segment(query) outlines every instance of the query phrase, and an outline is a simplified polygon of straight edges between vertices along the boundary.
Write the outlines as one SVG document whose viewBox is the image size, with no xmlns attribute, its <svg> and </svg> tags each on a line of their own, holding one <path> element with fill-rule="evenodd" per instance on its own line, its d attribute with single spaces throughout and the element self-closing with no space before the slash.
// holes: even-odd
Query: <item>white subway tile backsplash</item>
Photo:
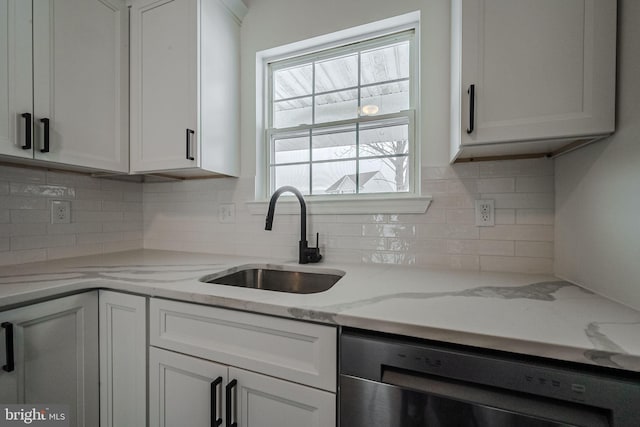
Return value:
<svg viewBox="0 0 640 427">
<path fill-rule="evenodd" d="M 484 240 L 512 240 L 545 241 L 552 242 L 554 239 L 554 233 L 553 226 L 541 225 L 497 225 L 494 227 L 480 227 L 480 238 Z"/>
<path fill-rule="evenodd" d="M 554 194 L 554 176 L 526 177 L 523 176 L 516 179 L 516 192 L 537 193 L 547 193 Z"/>
<path fill-rule="evenodd" d="M 554 161 L 551 159 L 524 159 L 526 160 L 502 161 L 496 161 L 482 162 L 478 163 L 479 167 L 479 177 L 509 177 L 532 176 L 554 176 Z"/>
<path fill-rule="evenodd" d="M 0 205 L 5 209 L 46 209 L 47 205 L 47 199 L 45 198 L 26 197 L 10 196 L 0 196 Z"/>
<path fill-rule="evenodd" d="M 296 260 L 300 221 L 299 216 L 276 214 L 272 232 L 264 231 L 264 215 L 251 215 L 244 202 L 253 200 L 255 181 L 253 177 L 235 179 L 229 178 L 144 184 L 98 179 L 86 175 L 0 166 L 0 264 L 59 258 L 144 247 L 148 248 L 262 256 L 267 255 L 285 260 Z M 432 203 L 426 214 L 310 215 L 308 221 L 308 240 L 315 245 L 315 232 L 320 233 L 320 246 L 327 262 L 414 264 L 466 270 L 487 270 L 549 273 L 553 271 L 554 168 L 552 159 L 465 163 L 448 166 L 422 168 L 422 194 L 432 195 Z M 475 227 L 475 199 L 494 199 L 496 227 Z M 50 201 L 54 198 L 71 200 L 72 224 L 49 224 Z M 236 209 L 235 223 L 220 223 L 218 218 L 219 205 L 233 203 Z"/>
<path fill-rule="evenodd" d="M 15 167 L 6 165 L 0 165 L 0 178 L 2 181 L 26 183 L 46 183 L 46 172 L 43 170 L 28 168 Z"/>
<path fill-rule="evenodd" d="M 516 209 L 494 209 L 495 220 L 495 224 L 500 225 L 511 225 L 516 223 Z"/>
<path fill-rule="evenodd" d="M 514 178 L 486 178 L 482 179 L 477 179 L 477 193 L 509 193 L 515 191 L 515 182 L 516 182 Z"/>
<path fill-rule="evenodd" d="M 19 210 L 12 210 L 11 212 L 10 221 L 15 224 L 16 223 L 45 223 L 50 221 L 51 215 L 49 210 L 25 209 Z"/>
<path fill-rule="evenodd" d="M 523 257 L 548 258 L 553 258 L 554 251 L 554 247 L 553 242 L 542 242 L 520 241 L 516 241 L 515 244 L 515 255 Z"/>
<path fill-rule="evenodd" d="M 446 212 L 446 224 L 475 224 L 475 209 L 448 209 Z"/>
<path fill-rule="evenodd" d="M 501 256 L 480 256 L 480 271 L 487 271 L 512 272 L 538 274 L 547 274 L 553 271 L 553 260 L 548 258 L 509 257 Z"/>
<path fill-rule="evenodd" d="M 550 209 L 518 209 L 516 215 L 516 223 L 526 225 L 553 225 L 555 220 L 554 215 L 554 211 Z"/>
<path fill-rule="evenodd" d="M 30 262 L 34 262 L 43 261 L 47 259 L 47 249 L 31 249 L 33 250 L 8 251 L 4 252 L 0 252 L 0 265 L 9 265 L 26 263 Z"/>
<path fill-rule="evenodd" d="M 11 251 L 17 251 L 31 249 L 49 248 L 63 246 L 74 246 L 76 242 L 76 235 L 47 235 L 45 236 L 27 236 L 11 237 Z"/>
<path fill-rule="evenodd" d="M 70 199 L 75 198 L 75 189 L 70 187 L 47 185 L 26 184 L 20 183 L 10 183 L 10 194 L 20 196 L 36 196 L 54 198 Z"/>
<path fill-rule="evenodd" d="M 554 205 L 554 193 L 482 193 L 482 199 L 490 199 L 494 200 L 496 209 L 512 208 L 517 209 L 531 208 L 544 209 L 553 209 Z"/>
<path fill-rule="evenodd" d="M 4 265 L 101 253 L 128 248 L 141 248 L 143 243 L 142 185 L 138 183 L 123 183 L 115 181 L 105 184 L 105 180 L 98 179 L 84 174 L 8 166 L 2 165 L 0 171 L 0 264 Z M 71 200 L 71 224 L 50 224 L 50 202 L 54 199 Z M 104 202 L 110 211 L 102 211 Z"/>
</svg>

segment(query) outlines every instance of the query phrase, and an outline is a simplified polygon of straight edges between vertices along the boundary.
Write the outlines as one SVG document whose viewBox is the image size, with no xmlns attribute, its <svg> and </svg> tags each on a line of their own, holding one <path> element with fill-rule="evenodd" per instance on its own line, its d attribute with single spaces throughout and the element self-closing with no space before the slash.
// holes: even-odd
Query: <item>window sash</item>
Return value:
<svg viewBox="0 0 640 427">
<path fill-rule="evenodd" d="M 271 193 L 275 190 L 276 168 L 284 166 L 310 165 L 308 187 L 309 191 L 303 191 L 310 196 L 326 196 L 335 197 L 335 195 L 321 194 L 315 194 L 313 190 L 313 165 L 354 161 L 356 165 L 355 175 L 358 180 L 360 175 L 360 162 L 376 159 L 407 158 L 408 166 L 407 191 L 390 191 L 385 194 L 411 194 L 415 192 L 416 186 L 415 158 L 414 141 L 415 130 L 414 121 L 415 115 L 413 110 L 381 116 L 368 116 L 355 119 L 312 125 L 304 125 L 282 129 L 269 129 L 266 133 L 266 140 L 268 144 L 268 152 L 266 168 L 268 174 L 267 193 Z M 365 130 L 377 128 L 384 128 L 401 125 L 408 125 L 408 132 L 409 144 L 407 153 L 394 153 L 375 155 L 360 155 L 361 150 L 359 137 L 361 130 L 360 125 L 366 126 Z M 344 133 L 351 125 L 356 136 L 355 145 L 355 156 L 340 158 L 317 160 L 313 160 L 313 132 L 324 129 L 330 131 L 322 134 L 333 133 Z M 295 139 L 301 137 L 308 138 L 309 159 L 304 161 L 280 162 L 275 162 L 275 140 Z M 370 193 L 360 193 L 358 184 L 356 194 L 372 194 Z M 336 128 L 336 132 L 330 132 L 331 128 Z"/>
<path fill-rule="evenodd" d="M 318 197 L 322 196 L 313 194 L 313 165 L 351 161 L 356 161 L 356 177 L 359 177 L 359 167 L 362 160 L 406 157 L 408 162 L 407 191 L 392 191 L 386 194 L 414 194 L 417 188 L 416 135 L 414 123 L 416 95 L 416 73 L 415 30 L 412 29 L 397 33 L 326 50 L 268 63 L 268 93 L 267 120 L 268 126 L 265 132 L 266 155 L 265 162 L 267 175 L 265 185 L 268 195 L 275 189 L 276 166 L 309 165 L 309 194 Z M 357 85 L 328 91 L 316 92 L 315 74 L 312 77 L 310 94 L 275 100 L 274 87 L 274 75 L 276 71 L 308 64 L 312 65 L 312 73 L 316 73 L 314 63 L 392 45 L 404 41 L 409 41 L 409 77 L 388 80 L 362 84 L 360 53 L 358 56 Z M 318 96 L 350 90 L 358 90 L 357 104 L 360 109 L 362 98 L 362 90 L 369 87 L 409 81 L 409 109 L 400 112 L 375 116 L 358 115 L 354 118 L 316 123 L 315 100 Z M 358 125 L 372 122 L 381 122 L 389 126 L 408 123 L 408 153 L 360 157 L 359 136 Z M 317 130 L 342 127 L 353 126 L 356 133 L 356 157 L 313 160 L 312 155 L 313 150 L 311 134 Z M 274 112 L 276 102 L 290 101 L 302 98 L 311 98 L 311 123 L 279 128 L 274 127 Z M 275 162 L 275 140 L 304 134 L 309 137 L 309 161 L 281 163 Z M 336 197 L 336 195 L 326 195 L 324 196 Z"/>
</svg>

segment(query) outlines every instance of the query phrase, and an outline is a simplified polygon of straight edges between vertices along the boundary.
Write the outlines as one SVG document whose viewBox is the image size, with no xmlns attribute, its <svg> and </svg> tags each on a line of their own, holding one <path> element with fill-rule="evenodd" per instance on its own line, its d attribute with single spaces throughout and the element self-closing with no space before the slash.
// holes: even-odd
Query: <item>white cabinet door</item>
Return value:
<svg viewBox="0 0 640 427">
<path fill-rule="evenodd" d="M 37 159 L 91 168 L 124 172 L 128 171 L 128 14 L 124 0 L 33 0 L 34 116 L 34 157 Z M 49 151 L 45 152 L 46 125 L 42 120 L 49 120 Z"/>
<path fill-rule="evenodd" d="M 200 132 L 197 126 L 198 81 L 197 62 L 198 33 L 197 8 L 198 2 L 194 0 L 135 0 L 131 12 L 131 79 L 132 83 L 131 104 L 132 119 L 131 124 L 131 172 L 157 171 L 195 167 L 199 165 L 199 155 L 196 142 Z"/>
<path fill-rule="evenodd" d="M 227 383 L 227 367 L 222 365 L 188 356 L 151 347 L 149 351 L 149 425 L 155 427 L 200 427 L 214 425 L 211 418 L 224 419 L 224 388 Z"/>
<path fill-rule="evenodd" d="M 336 427 L 336 395 L 323 391 L 266 376 L 231 367 L 229 371 L 229 379 L 237 381 L 233 395 L 236 400 L 231 407 L 236 409 L 231 416 L 233 422 L 237 422 L 238 427 Z"/>
<path fill-rule="evenodd" d="M 33 115 L 32 98 L 32 29 L 31 22 L 32 6 L 30 1 L 20 0 L 0 0 L 0 56 L 0 155 L 7 155 L 26 158 L 32 158 L 32 151 L 26 142 L 32 130 L 31 126 L 27 126 L 27 117 L 22 114 Z"/>
<path fill-rule="evenodd" d="M 147 401 L 146 386 L 147 380 L 146 298 L 137 296 L 102 290 L 99 293 L 99 310 L 100 320 L 99 324 L 100 350 L 100 427 L 146 426 Z"/>
<path fill-rule="evenodd" d="M 455 0 L 453 4 L 452 41 L 453 115 L 452 120 L 456 121 L 452 133 L 455 141 L 454 150 L 459 146 L 507 142 L 589 137 L 611 133 L 614 129 L 615 85 L 616 2 L 592 0 Z M 473 98 L 469 88 L 474 88 Z"/>
<path fill-rule="evenodd" d="M 131 124 L 130 130 L 131 173 L 163 172 L 180 177 L 215 175 L 238 176 L 239 170 L 240 20 L 247 10 L 240 0 L 133 0 L 131 12 Z"/>
<path fill-rule="evenodd" d="M 13 328 L 15 366 L 13 371 L 7 372 L 0 370 L 0 401 L 4 403 L 48 403 L 70 405 L 70 426 L 95 427 L 99 422 L 98 393 L 98 299 L 95 291 L 36 304 L 0 313 L 0 322 L 11 324 Z M 0 341 L 0 363 L 5 366 L 8 354 L 4 337 Z"/>
</svg>

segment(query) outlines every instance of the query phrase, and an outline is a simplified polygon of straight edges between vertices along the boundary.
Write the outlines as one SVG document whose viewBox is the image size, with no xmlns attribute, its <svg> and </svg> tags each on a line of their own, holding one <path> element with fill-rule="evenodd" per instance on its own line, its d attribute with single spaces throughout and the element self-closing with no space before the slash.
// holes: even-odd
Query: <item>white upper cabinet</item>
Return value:
<svg viewBox="0 0 640 427">
<path fill-rule="evenodd" d="M 131 13 L 131 125 L 130 144 L 132 173 L 162 172 L 177 176 L 239 175 L 239 135 L 240 21 L 246 12 L 246 7 L 238 0 L 134 0 Z"/>
<path fill-rule="evenodd" d="M 124 172 L 128 171 L 128 16 L 124 0 L 0 0 L 0 20 L 5 30 L 0 35 L 0 154 L 28 159 L 42 160 L 80 168 Z"/>
<path fill-rule="evenodd" d="M 616 2 L 596 0 L 453 0 L 452 5 L 452 100 L 451 161 L 461 158 L 531 154 L 556 154 L 564 149 L 597 139 L 614 131 L 615 98 Z"/>
<path fill-rule="evenodd" d="M 34 0 L 33 41 L 34 51 L 34 151 L 36 159 L 111 171 L 128 172 L 128 13 L 124 0 Z M 47 132 L 43 119 L 49 119 L 49 131 Z M 49 151 L 45 148 L 47 133 L 49 137 Z"/>
<path fill-rule="evenodd" d="M 32 88 L 32 28 L 31 24 L 32 6 L 31 1 L 17 0 L 0 0 L 0 66 L 0 154 L 16 157 L 32 158 L 31 138 L 33 109 L 32 104 L 33 95 Z"/>
</svg>

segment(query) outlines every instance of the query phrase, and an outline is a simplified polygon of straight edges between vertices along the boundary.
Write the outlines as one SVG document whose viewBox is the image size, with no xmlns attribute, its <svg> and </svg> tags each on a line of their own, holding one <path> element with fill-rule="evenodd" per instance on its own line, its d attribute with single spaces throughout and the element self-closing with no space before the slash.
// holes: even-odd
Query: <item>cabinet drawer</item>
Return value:
<svg viewBox="0 0 640 427">
<path fill-rule="evenodd" d="M 150 344 L 156 346 L 207 359 L 334 392 L 336 388 L 337 333 L 335 328 L 292 320 L 180 302 L 151 298 L 150 309 Z"/>
</svg>

